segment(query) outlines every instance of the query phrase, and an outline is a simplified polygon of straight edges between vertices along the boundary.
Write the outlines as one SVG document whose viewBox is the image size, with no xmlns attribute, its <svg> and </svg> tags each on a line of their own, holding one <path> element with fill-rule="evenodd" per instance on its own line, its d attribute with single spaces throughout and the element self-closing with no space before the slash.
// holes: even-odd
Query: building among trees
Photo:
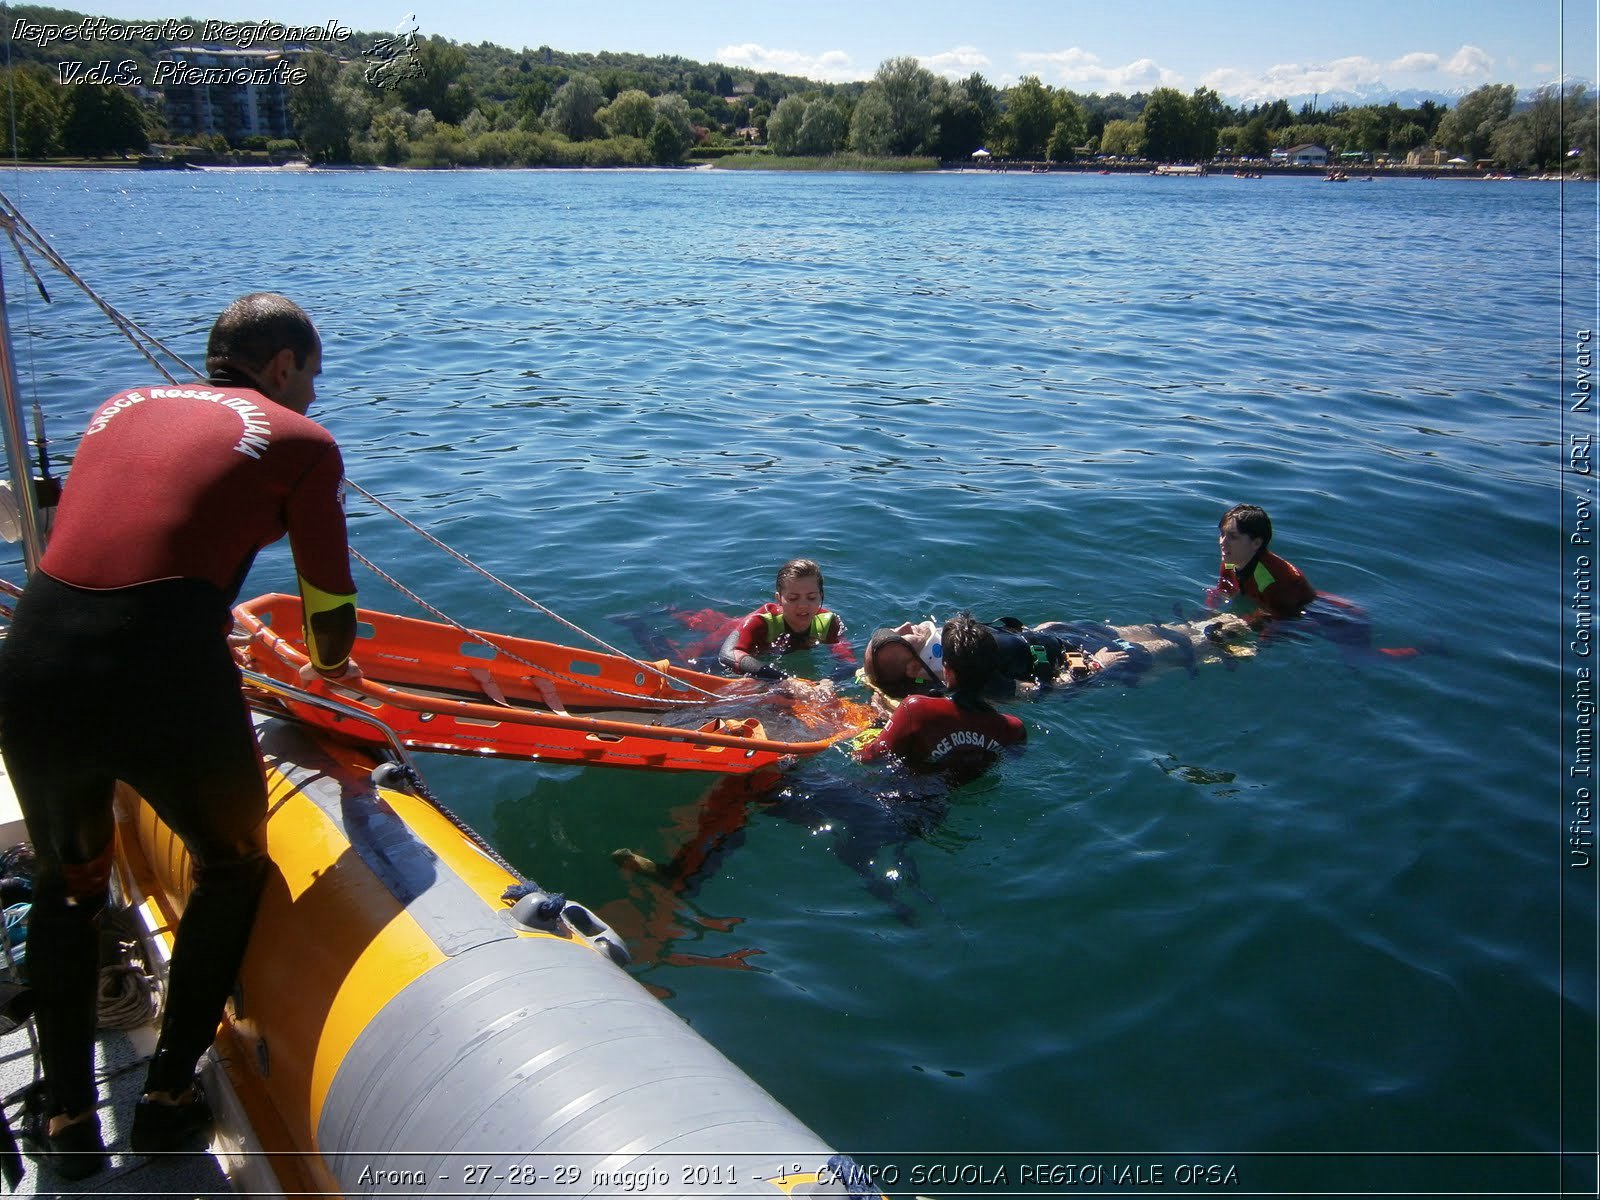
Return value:
<svg viewBox="0 0 1600 1200">
<path fill-rule="evenodd" d="M 1287 159 L 1292 165 L 1301 166 L 1326 166 L 1329 158 L 1329 150 L 1323 146 L 1312 144 L 1300 144 L 1287 148 Z"/>
<path fill-rule="evenodd" d="M 176 67 L 170 80 L 159 80 L 168 126 L 174 138 L 220 134 L 234 144 L 246 137 L 293 138 L 296 134 L 289 110 L 289 88 L 278 65 L 288 60 L 284 51 L 201 47 L 176 47 L 169 53 Z M 224 82 L 211 81 L 227 76 Z"/>
</svg>

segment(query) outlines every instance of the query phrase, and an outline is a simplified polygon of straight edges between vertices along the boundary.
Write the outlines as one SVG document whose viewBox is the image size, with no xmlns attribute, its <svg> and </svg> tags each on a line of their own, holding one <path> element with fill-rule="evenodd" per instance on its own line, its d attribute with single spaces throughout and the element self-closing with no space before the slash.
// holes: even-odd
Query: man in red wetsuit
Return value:
<svg viewBox="0 0 1600 1200">
<path fill-rule="evenodd" d="M 1236 505 L 1225 513 L 1219 523 L 1221 562 L 1218 584 L 1213 588 L 1210 598 L 1214 604 L 1238 594 L 1252 600 L 1270 617 L 1289 617 L 1298 615 L 1317 598 L 1317 593 L 1297 567 L 1268 550 L 1272 537 L 1271 519 L 1264 510 L 1255 505 Z"/>
<path fill-rule="evenodd" d="M 910 695 L 900 703 L 882 733 L 860 751 L 860 758 L 869 761 L 891 753 L 914 769 L 945 771 L 963 777 L 976 775 L 993 762 L 1002 748 L 1026 741 L 1026 729 L 1017 717 L 996 711 L 982 696 L 998 668 L 998 653 L 992 630 L 965 612 L 945 623 L 940 637 L 948 695 Z"/>
<path fill-rule="evenodd" d="M 299 577 L 313 666 L 331 678 L 349 673 L 356 612 L 342 509 L 342 460 L 333 437 L 303 414 L 314 400 L 322 346 L 309 316 L 284 296 L 262 293 L 242 297 L 220 315 L 209 335 L 206 382 L 126 390 L 100 406 L 81 441 L 39 569 L 30 580 L 0 654 L 0 746 L 38 856 L 28 950 L 44 1074 L 46 1126 L 33 1132 L 56 1173 L 80 1179 L 108 1165 L 98 1125 L 93 1064 L 100 912 L 106 903 L 114 833 L 112 798 L 116 780 L 136 788 L 188 848 L 195 879 L 177 930 L 160 1036 L 133 1122 L 130 1144 L 137 1154 L 185 1148 L 210 1129 L 211 1112 L 193 1083 L 197 1062 L 210 1044 L 245 950 L 268 864 L 257 839 L 266 811 L 266 783 L 227 639 L 233 603 L 258 550 L 288 533 Z"/>
</svg>

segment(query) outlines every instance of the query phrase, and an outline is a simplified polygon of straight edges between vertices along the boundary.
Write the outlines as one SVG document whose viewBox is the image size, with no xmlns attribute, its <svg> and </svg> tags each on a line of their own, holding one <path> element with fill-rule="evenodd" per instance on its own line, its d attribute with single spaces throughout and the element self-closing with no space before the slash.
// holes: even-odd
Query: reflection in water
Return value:
<svg viewBox="0 0 1600 1200">
<path fill-rule="evenodd" d="M 636 961 L 751 969 L 750 957 L 762 952 L 754 947 L 710 958 L 669 950 L 671 942 L 694 937 L 696 926 L 726 932 L 741 919 L 708 917 L 693 904 L 702 886 L 719 875 L 728 856 L 745 843 L 748 826 L 754 817 L 773 817 L 805 828 L 859 877 L 868 892 L 908 925 L 919 923 L 915 901 L 938 904 L 923 888 L 911 845 L 931 838 L 949 812 L 948 785 L 939 778 L 858 769 L 834 751 L 787 774 L 774 770 L 721 778 L 695 801 L 671 810 L 662 834 L 679 848 L 665 861 L 656 861 L 626 847 L 613 852 L 613 861 L 637 880 L 628 904 L 608 908 L 607 916 L 627 940 Z M 759 871 L 759 864 L 745 864 L 745 871 Z"/>
</svg>

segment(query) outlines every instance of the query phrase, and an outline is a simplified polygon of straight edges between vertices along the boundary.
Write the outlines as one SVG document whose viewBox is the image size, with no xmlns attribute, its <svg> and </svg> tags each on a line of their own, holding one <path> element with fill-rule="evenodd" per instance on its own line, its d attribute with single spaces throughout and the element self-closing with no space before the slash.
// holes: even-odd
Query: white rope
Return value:
<svg viewBox="0 0 1600 1200">
<path fill-rule="evenodd" d="M 25 269 L 34 280 L 47 301 L 49 296 L 23 248 L 24 243 L 30 246 L 57 270 L 77 286 L 130 341 L 149 362 L 170 382 L 176 383 L 178 379 L 146 348 L 145 343 L 155 347 L 196 378 L 202 375 L 179 355 L 121 313 L 97 294 L 26 220 L 8 197 L 0 192 L 0 222 L 16 249 Z"/>
<path fill-rule="evenodd" d="M 100 1028 L 119 1029 L 135 1029 L 151 1023 L 157 1014 L 154 993 L 155 982 L 149 969 L 148 952 L 134 910 L 114 904 L 104 908 L 101 919 L 102 936 L 114 939 L 117 950 L 117 962 L 102 963 L 99 972 L 97 994 L 97 1024 Z"/>
<path fill-rule="evenodd" d="M 562 674 L 520 656 L 486 636 L 467 627 L 431 605 L 351 547 L 350 554 L 365 567 L 420 607 L 465 635 L 489 647 L 498 653 L 550 679 L 586 690 L 627 699 L 637 699 L 639 694 L 618 691 L 604 687 L 591 680 L 583 680 Z M 705 700 L 652 697 L 653 701 L 666 705 L 701 706 Z M 720 700 L 726 697 L 680 680 L 679 684 L 704 696 Z M 650 664 L 639 663 L 668 679 L 673 678 Z"/>
<path fill-rule="evenodd" d="M 346 478 L 346 485 L 429 542 L 532 608 L 573 632 L 593 642 L 608 653 L 626 660 L 636 667 L 668 679 L 674 678 L 652 663 L 637 659 L 563 617 L 499 578 L 413 522 L 350 479 Z M 693 685 L 684 684 L 708 697 L 718 695 Z M 360 560 L 376 572 L 364 558 Z M 377 572 L 392 584 L 393 580 Z"/>
<path fill-rule="evenodd" d="M 28 258 L 23 243 L 31 247 L 64 276 L 74 283 L 169 382 L 178 383 L 177 379 L 145 346 L 149 343 L 196 379 L 204 376 L 172 350 L 100 297 L 25 219 L 10 198 L 0 192 L 0 227 L 6 231 L 24 266 L 48 302 L 48 294 Z M 346 485 L 437 547 L 530 606 L 570 630 L 641 669 L 669 680 L 674 678 L 651 663 L 635 658 L 568 620 L 493 575 L 395 510 L 347 477 Z M 464 628 L 395 584 L 399 590 L 448 623 Z M 694 685 L 683 685 L 706 696 L 718 695 Z M 363 558 L 363 562 L 387 581 L 386 577 Z"/>
<path fill-rule="evenodd" d="M 102 967 L 99 974 L 97 1009 L 97 1024 L 99 1028 L 124 1030 L 140 1028 L 151 1023 L 157 1013 L 151 981 L 139 967 L 124 963 Z"/>
</svg>

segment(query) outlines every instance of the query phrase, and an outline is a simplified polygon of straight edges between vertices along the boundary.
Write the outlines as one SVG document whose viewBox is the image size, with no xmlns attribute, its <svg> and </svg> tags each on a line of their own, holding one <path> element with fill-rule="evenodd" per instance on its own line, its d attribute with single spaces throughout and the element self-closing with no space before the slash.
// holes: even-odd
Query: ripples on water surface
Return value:
<svg viewBox="0 0 1600 1200">
<path fill-rule="evenodd" d="M 689 900 L 618 872 L 607 855 L 622 844 L 665 859 L 693 829 L 705 780 L 436 760 L 431 782 L 530 875 L 590 902 L 631 937 L 643 981 L 827 1138 L 851 1150 L 1190 1150 L 1239 1164 L 1244 1191 L 1323 1190 L 1311 1163 L 1241 1152 L 1550 1151 L 1559 1146 L 1560 1079 L 1593 1071 L 1593 962 L 1562 960 L 1559 918 L 1584 928 L 1586 873 L 1563 870 L 1558 697 L 1564 582 L 1558 556 L 1563 279 L 1593 308 L 1593 193 L 1554 185 L 989 175 L 894 178 L 635 173 L 162 174 L 33 172 L 7 185 L 34 222 L 109 299 L 199 362 L 210 318 L 239 292 L 276 287 L 311 309 L 327 343 L 318 414 L 344 444 L 350 477 L 568 617 L 628 645 L 619 616 L 673 604 L 744 611 L 765 598 L 776 565 L 797 553 L 820 558 L 851 633 L 926 612 L 1147 621 L 1196 604 L 1214 570 L 1216 518 L 1236 500 L 1270 509 L 1280 549 L 1321 587 L 1361 602 L 1386 646 L 1444 641 L 1450 654 L 1352 666 L 1327 642 L 1279 643 L 1240 667 L 1023 705 L 1029 748 L 939 807 L 881 800 L 884 780 L 831 755 L 800 768 Z M 146 373 L 58 283 L 58 304 L 16 308 L 20 369 L 68 453 L 93 402 Z M 355 501 L 353 543 L 462 621 L 542 636 L 556 632 Z M 1482 1160 L 1318 1160 L 1350 1187 L 1480 1187 Z M 292 579 L 281 547 L 263 555 L 247 591 L 286 590 Z M 1567 1088 L 1569 1133 L 1593 1128 L 1593 1102 Z M 1522 1164 L 1518 1187 L 1554 1187 L 1555 1166 Z M 380 582 L 362 580 L 366 603 L 405 608 Z M 865 889 L 852 859 L 895 893 L 889 901 Z"/>
</svg>

